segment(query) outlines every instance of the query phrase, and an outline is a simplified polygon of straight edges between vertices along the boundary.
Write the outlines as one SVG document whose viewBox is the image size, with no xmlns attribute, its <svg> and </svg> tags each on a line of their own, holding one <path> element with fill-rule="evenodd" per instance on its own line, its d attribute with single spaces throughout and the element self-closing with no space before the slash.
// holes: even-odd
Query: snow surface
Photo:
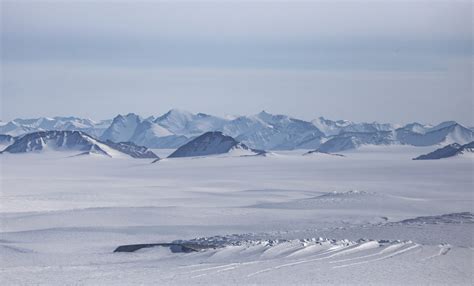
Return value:
<svg viewBox="0 0 474 286">
<path fill-rule="evenodd" d="M 433 147 L 387 146 L 363 146 L 358 150 L 346 151 L 342 157 L 319 154 L 304 157 L 305 150 L 276 152 L 266 157 L 214 157 L 164 159 L 154 164 L 149 160 L 95 156 L 70 157 L 64 152 L 55 152 L 0 155 L 1 180 L 0 205 L 1 234 L 0 239 L 0 285 L 109 285 L 264 284 L 275 285 L 320 284 L 473 285 L 473 159 L 460 156 L 449 160 L 412 161 L 412 157 L 432 151 Z M 196 252 L 176 253 L 165 247 L 145 248 L 132 253 L 112 253 L 119 245 L 167 242 L 187 241 L 216 247 Z M 161 157 L 173 151 L 162 150 Z"/>
</svg>

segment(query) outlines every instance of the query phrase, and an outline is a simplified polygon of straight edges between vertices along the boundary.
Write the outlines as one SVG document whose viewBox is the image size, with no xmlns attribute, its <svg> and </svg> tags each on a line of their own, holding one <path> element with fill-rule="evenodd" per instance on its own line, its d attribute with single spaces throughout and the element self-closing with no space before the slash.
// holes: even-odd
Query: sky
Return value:
<svg viewBox="0 0 474 286">
<path fill-rule="evenodd" d="M 309 120 L 321 116 L 328 118 L 399 123 L 414 122 L 435 123 L 451 119 L 474 127 L 472 72 L 473 61 L 472 32 L 472 1 L 390 1 L 386 0 L 374 1 L 217 1 L 211 2 L 189 1 L 17 1 L 1 1 L 1 120 L 46 116 L 72 115 L 96 119 L 111 118 L 118 114 L 133 112 L 146 116 L 162 114 L 172 108 L 219 115 L 254 114 L 263 110 Z"/>
</svg>

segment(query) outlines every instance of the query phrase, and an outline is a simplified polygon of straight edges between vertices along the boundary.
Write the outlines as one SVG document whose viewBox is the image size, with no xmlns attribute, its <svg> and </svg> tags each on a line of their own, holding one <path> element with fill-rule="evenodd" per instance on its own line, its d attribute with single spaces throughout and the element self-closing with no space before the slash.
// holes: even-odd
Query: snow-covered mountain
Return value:
<svg viewBox="0 0 474 286">
<path fill-rule="evenodd" d="M 111 124 L 104 132 L 100 138 L 103 140 L 109 140 L 115 142 L 128 142 L 134 133 L 137 127 L 142 121 L 141 117 L 133 113 L 130 113 L 125 116 L 121 115 L 116 116 L 113 120 Z"/>
<path fill-rule="evenodd" d="M 138 115 L 130 114 L 124 116 L 120 115 L 115 118 L 110 126 L 102 135 L 101 140 L 110 140 L 116 142 L 127 141 L 153 148 L 176 148 L 188 142 L 194 138 L 208 131 L 220 131 L 234 138 L 252 148 L 265 149 L 317 148 L 325 135 L 319 129 L 309 122 L 282 115 L 274 115 L 264 112 L 250 116 L 243 116 L 231 119 L 226 119 L 201 113 L 195 114 L 177 109 L 173 109 L 152 121 L 148 119 L 141 119 Z"/>
<path fill-rule="evenodd" d="M 20 124 L 14 120 L 13 121 L 7 122 L 2 122 L 0 125 L 0 133 L 6 135 L 17 136 L 36 131 L 35 129 L 29 126 Z"/>
<path fill-rule="evenodd" d="M 338 135 L 344 127 L 346 127 L 352 124 L 353 124 L 353 122 L 345 120 L 341 120 L 335 121 L 327 119 L 323 117 L 319 117 L 319 118 L 313 120 L 312 123 L 314 125 L 322 132 L 327 136 L 331 136 Z"/>
<path fill-rule="evenodd" d="M 422 134 L 426 133 L 428 130 L 432 128 L 432 126 L 430 125 L 425 125 L 415 122 L 406 125 L 400 128 L 399 129 L 399 130 L 403 130 L 407 132 Z"/>
<path fill-rule="evenodd" d="M 394 144 L 393 133 L 392 131 L 380 131 L 376 132 L 351 132 L 343 133 L 333 137 L 327 141 L 322 144 L 317 150 L 317 151 L 326 153 L 330 153 L 344 151 L 348 150 L 355 149 L 362 145 L 385 145 Z"/>
<path fill-rule="evenodd" d="M 0 151 L 3 151 L 5 148 L 14 143 L 14 138 L 12 136 L 8 135 L 0 135 Z"/>
<path fill-rule="evenodd" d="M 414 160 L 431 160 L 447 158 L 457 156 L 463 155 L 467 153 L 474 154 L 474 141 L 471 142 L 463 145 L 456 143 L 454 143 L 450 144 L 442 148 L 440 148 L 434 151 L 424 155 L 419 156 L 413 159 Z"/>
<path fill-rule="evenodd" d="M 182 146 L 170 155 L 169 158 L 184 157 L 206 156 L 220 154 L 229 154 L 241 156 L 244 155 L 255 155 L 264 154 L 264 151 L 252 149 L 244 144 L 237 141 L 233 138 L 225 135 L 221 132 L 216 131 L 214 132 L 207 132 Z"/>
<path fill-rule="evenodd" d="M 98 122 L 88 119 L 73 117 L 55 117 L 51 118 L 45 117 L 30 119 L 15 119 L 9 122 L 0 122 L 0 134 L 5 134 L 13 136 L 18 136 L 29 133 L 39 131 L 66 130 L 82 131 L 87 133 L 92 136 L 97 137 L 103 133 L 105 129 L 109 127 L 111 120 L 103 120 Z"/>
<path fill-rule="evenodd" d="M 319 152 L 339 152 L 347 150 L 355 149 L 362 145 L 388 145 L 393 144 L 419 146 L 429 146 L 441 144 L 447 144 L 454 143 L 465 144 L 474 140 L 474 132 L 453 121 L 448 122 L 444 122 L 434 127 L 417 123 L 412 123 L 400 128 L 391 131 L 359 132 L 346 132 L 342 131 L 337 135 L 332 136 L 317 149 Z M 386 126 L 380 128 L 386 128 Z"/>
<path fill-rule="evenodd" d="M 173 110 L 162 116 L 157 119 L 151 117 L 144 119 L 137 115 L 132 113 L 125 115 L 120 115 L 116 116 L 109 127 L 104 132 L 100 138 L 105 141 L 109 140 L 115 142 L 132 142 L 136 144 L 146 146 L 150 148 L 176 148 L 189 141 L 188 137 L 182 135 L 178 135 L 158 123 L 160 118 L 162 118 L 168 114 L 169 116 L 167 123 L 171 126 L 176 126 L 182 124 L 186 125 L 183 118 L 190 118 L 186 112 L 181 117 L 178 110 Z M 172 118 L 176 119 L 178 121 L 173 123 Z"/>
<path fill-rule="evenodd" d="M 369 123 L 355 123 L 351 121 L 345 120 L 339 120 L 335 121 L 327 119 L 323 117 L 318 118 L 313 120 L 312 123 L 315 126 L 327 136 L 333 136 L 338 135 L 342 133 L 355 132 L 369 133 L 381 131 L 390 131 L 395 129 L 394 125 L 387 123 L 379 123 L 375 122 Z"/>
<path fill-rule="evenodd" d="M 153 148 L 177 148 L 206 132 L 213 131 L 218 131 L 233 138 L 251 148 L 269 150 L 311 149 L 327 152 L 337 152 L 357 148 L 362 145 L 400 144 L 405 145 L 426 146 L 455 143 L 464 144 L 474 140 L 474 131 L 453 121 L 446 121 L 435 126 L 422 124 L 415 122 L 401 127 L 387 123 L 357 123 L 346 120 L 332 120 L 320 117 L 310 122 L 285 115 L 275 115 L 263 111 L 254 115 L 228 117 L 224 118 L 200 113 L 194 114 L 183 110 L 173 109 L 160 116 L 152 116 L 144 118 L 132 113 L 116 116 L 113 120 L 95 121 L 73 117 L 63 117 L 28 119 L 18 119 L 8 122 L 0 122 L 0 134 L 6 134 L 16 136 L 38 131 L 55 130 L 75 130 L 82 131 L 102 141 L 123 142 L 132 142 L 137 145 Z"/>
<path fill-rule="evenodd" d="M 130 156 L 134 158 L 157 158 L 156 155 L 145 147 L 135 145 L 131 143 L 124 143 L 102 142 L 81 131 L 38 131 L 13 138 L 14 142 L 1 152 L 12 153 L 44 152 L 47 151 L 78 151 L 80 155 L 91 154 L 98 154 L 113 157 L 119 157 Z"/>
<path fill-rule="evenodd" d="M 395 126 L 391 124 L 387 123 L 381 123 L 373 122 L 371 123 L 354 123 L 342 128 L 340 133 L 353 132 L 370 133 L 382 131 L 390 131 L 395 129 Z"/>
<path fill-rule="evenodd" d="M 167 129 L 153 122 L 148 120 L 144 120 L 138 124 L 133 134 L 127 141 L 133 142 L 139 145 L 146 146 L 150 148 L 178 148 L 190 140 L 187 137 L 182 135 L 176 135 Z"/>
<path fill-rule="evenodd" d="M 198 136 L 208 131 L 212 131 L 221 130 L 228 120 L 203 113 L 193 114 L 187 111 L 176 109 L 172 109 L 163 115 L 154 120 L 153 122 L 167 129 L 173 134 L 180 136 L 193 137 Z"/>
<path fill-rule="evenodd" d="M 284 115 L 273 115 L 263 111 L 256 115 L 239 117 L 226 123 L 223 128 L 223 133 L 233 137 L 252 148 L 262 149 L 285 150 L 300 148 L 315 148 L 319 146 L 325 135 L 315 126 L 309 122 L 297 119 Z"/>
<path fill-rule="evenodd" d="M 455 122 L 451 121 L 452 122 L 444 122 L 434 127 L 422 130 L 414 131 L 404 127 L 396 130 L 396 140 L 401 144 L 417 146 L 428 146 L 440 144 L 447 144 L 454 143 L 465 144 L 474 140 L 474 132 L 471 130 Z"/>
</svg>

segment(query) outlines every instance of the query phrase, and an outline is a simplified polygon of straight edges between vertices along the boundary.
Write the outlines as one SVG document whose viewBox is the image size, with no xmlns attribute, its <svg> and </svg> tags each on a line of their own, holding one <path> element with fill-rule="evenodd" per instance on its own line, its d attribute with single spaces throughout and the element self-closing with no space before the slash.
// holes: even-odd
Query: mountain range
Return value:
<svg viewBox="0 0 474 286">
<path fill-rule="evenodd" d="M 173 109 L 160 116 L 144 118 L 136 114 L 117 115 L 114 119 L 98 121 L 73 117 L 61 117 L 29 119 L 17 119 L 7 122 L 0 122 L 0 134 L 8 135 L 18 138 L 25 134 L 40 131 L 80 131 L 86 133 L 102 142 L 130 142 L 136 145 L 151 148 L 169 148 L 176 149 L 208 131 L 219 131 L 252 149 L 275 150 L 309 149 L 327 153 L 344 151 L 356 148 L 363 145 L 388 145 L 397 144 L 419 146 L 426 146 L 455 143 L 465 144 L 474 140 L 474 131 L 454 121 L 447 121 L 434 126 L 417 123 L 413 123 L 403 126 L 386 123 L 360 123 L 344 120 L 334 121 L 320 117 L 310 122 L 285 115 L 275 115 L 263 111 L 254 115 L 223 118 L 202 113 L 195 114 L 177 109 Z"/>
</svg>

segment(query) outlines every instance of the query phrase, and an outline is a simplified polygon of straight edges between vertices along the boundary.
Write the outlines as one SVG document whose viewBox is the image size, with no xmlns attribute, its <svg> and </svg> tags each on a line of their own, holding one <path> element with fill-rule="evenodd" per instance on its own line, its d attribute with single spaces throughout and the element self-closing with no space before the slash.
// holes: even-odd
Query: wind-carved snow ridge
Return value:
<svg viewBox="0 0 474 286">
<path fill-rule="evenodd" d="M 172 249 L 182 245 L 188 254 L 185 259 L 194 259 L 199 257 L 199 263 L 180 267 L 181 271 L 177 273 L 178 277 L 187 277 L 187 279 L 200 279 L 211 276 L 218 275 L 223 272 L 236 272 L 247 279 L 254 279 L 261 275 L 279 273 L 288 268 L 302 267 L 322 264 L 328 269 L 326 270 L 352 267 L 363 264 L 374 264 L 398 256 L 411 254 L 422 246 L 409 240 L 380 240 L 360 239 L 356 241 L 345 239 L 340 240 L 317 237 L 301 239 L 261 239 L 247 238 L 243 235 L 234 235 L 230 236 L 219 236 L 175 241 L 169 244 L 159 245 L 157 247 L 161 246 L 170 247 L 171 252 L 179 252 Z M 430 254 L 420 260 L 428 260 L 440 255 L 446 255 L 450 250 L 442 246 L 439 252 Z M 210 253 L 203 257 L 202 253 Z M 146 253 L 151 251 L 148 246 Z M 124 249 L 128 246 L 120 246 Z M 188 250 L 187 246 L 192 246 Z"/>
<path fill-rule="evenodd" d="M 134 248 L 130 245 L 121 245 L 117 249 L 122 248 L 125 250 L 117 252 L 134 252 L 143 248 L 160 247 L 168 247 L 176 245 L 190 246 L 194 247 L 191 252 L 206 251 L 212 249 L 218 249 L 228 247 L 238 247 L 242 246 L 246 248 L 260 246 L 267 249 L 262 249 L 262 253 L 267 252 L 270 248 L 283 245 L 290 246 L 298 246 L 295 250 L 290 252 L 285 256 L 297 256 L 303 249 L 315 246 L 327 246 L 328 249 L 333 250 L 340 248 L 345 248 L 351 246 L 358 246 L 354 249 L 359 249 L 363 245 L 369 242 L 377 246 L 402 242 L 399 240 L 392 241 L 386 240 L 372 240 L 362 238 L 356 241 L 345 239 L 340 240 L 318 237 L 295 239 L 264 238 L 265 234 L 255 234 L 250 233 L 244 234 L 220 235 L 209 237 L 203 237 L 187 240 L 176 240 L 169 243 L 145 244 L 139 244 Z M 411 242 L 406 240 L 404 243 Z M 128 246 L 128 250 L 124 249 Z"/>
</svg>

